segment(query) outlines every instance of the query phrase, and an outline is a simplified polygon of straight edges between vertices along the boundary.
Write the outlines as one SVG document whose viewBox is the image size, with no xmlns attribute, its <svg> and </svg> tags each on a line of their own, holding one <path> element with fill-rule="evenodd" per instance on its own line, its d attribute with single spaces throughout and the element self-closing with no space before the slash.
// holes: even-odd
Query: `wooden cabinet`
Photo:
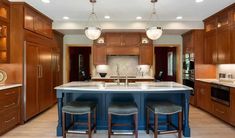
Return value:
<svg viewBox="0 0 235 138">
<path fill-rule="evenodd" d="M 39 34 L 47 37 L 50 38 L 52 37 L 52 20 L 51 20 L 45 16 L 42 15 L 33 9 L 28 6 L 25 6 L 24 9 L 24 28 Z"/>
<path fill-rule="evenodd" d="M 140 65 L 153 65 L 153 46 L 140 46 L 140 49 L 139 62 Z"/>
<path fill-rule="evenodd" d="M 209 83 L 199 82 L 201 81 L 196 81 L 195 84 L 195 93 L 197 97 L 197 106 L 202 109 L 208 112 L 211 112 L 211 85 Z"/>
<path fill-rule="evenodd" d="M 138 33 L 124 33 L 122 34 L 123 44 L 125 46 L 132 46 L 130 47 L 136 46 L 140 46 L 141 42 L 141 35 Z"/>
<path fill-rule="evenodd" d="M 235 53 L 234 55 L 235 51 L 235 24 L 231 26 L 230 25 L 231 36 L 230 41 L 231 39 L 230 43 L 231 41 L 231 48 L 230 52 L 231 58 L 231 63 L 235 63 Z"/>
<path fill-rule="evenodd" d="M 139 46 L 141 42 L 141 37 L 140 33 L 106 33 L 106 40 L 107 46 L 131 46 L 131 47 L 135 46 Z"/>
<path fill-rule="evenodd" d="M 26 51 L 26 102 L 26 121 L 40 112 L 45 110 L 46 109 L 51 106 L 52 102 L 52 98 L 51 94 L 52 90 L 52 72 L 51 68 L 52 60 L 52 52 L 50 47 L 42 46 L 41 46 L 37 44 L 26 42 L 26 47 L 25 45 Z"/>
<path fill-rule="evenodd" d="M 9 56 L 10 50 L 9 39 L 10 27 L 9 29 L 10 24 L 9 26 L 10 18 L 10 9 L 9 2 L 5 0 L 1 0 L 3 1 L 0 1 L 0 63 L 7 63 L 9 62 L 10 54 Z"/>
<path fill-rule="evenodd" d="M 107 57 L 106 50 L 106 46 L 93 46 L 93 64 L 96 65 L 103 65 L 107 64 Z"/>
<path fill-rule="evenodd" d="M 216 34 L 217 34 L 216 28 L 217 24 L 217 20 L 216 19 L 212 19 L 206 22 L 205 23 L 205 36 L 204 40 L 205 38 L 204 53 L 204 63 L 209 64 L 215 64 L 217 61 L 217 47 L 216 43 L 217 38 Z"/>
<path fill-rule="evenodd" d="M 230 123 L 235 126 L 235 99 L 234 101 L 235 97 L 235 88 L 231 88 L 230 91 L 230 112 L 231 110 L 230 117 Z"/>
<path fill-rule="evenodd" d="M 212 101 L 212 114 L 221 119 L 227 122 L 231 121 L 229 119 L 230 109 L 229 107 L 214 101 Z"/>
<path fill-rule="evenodd" d="M 3 90 L 1 90 L 0 95 L 0 117 L 1 115 L 0 122 L 0 135 L 1 135 L 6 132 L 13 128 L 20 123 L 21 119 L 21 114 L 20 110 L 21 106 L 21 99 L 20 101 L 21 96 L 20 87 L 16 88 L 14 88 Z"/>
<path fill-rule="evenodd" d="M 204 19 L 205 27 L 205 49 L 204 47 L 205 53 L 204 51 L 205 59 L 205 63 L 210 64 L 226 64 L 233 63 L 233 55 L 230 51 L 234 49 L 233 42 L 235 40 L 232 40 L 234 35 L 232 31 L 233 27 L 231 27 L 234 23 L 234 6 L 229 6 L 229 7 L 217 13 L 205 20 Z"/>
<path fill-rule="evenodd" d="M 106 45 L 109 46 L 123 46 L 124 44 L 123 45 L 122 34 L 120 33 L 106 33 Z"/>
</svg>

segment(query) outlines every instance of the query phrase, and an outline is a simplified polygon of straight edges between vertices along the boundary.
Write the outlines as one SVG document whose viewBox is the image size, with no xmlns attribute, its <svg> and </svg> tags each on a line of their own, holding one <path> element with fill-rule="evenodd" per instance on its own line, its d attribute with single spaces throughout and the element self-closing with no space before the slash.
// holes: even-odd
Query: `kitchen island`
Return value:
<svg viewBox="0 0 235 138">
<path fill-rule="evenodd" d="M 57 87 L 55 88 L 57 93 L 58 105 L 58 117 L 57 136 L 62 136 L 62 110 L 63 104 L 65 104 L 75 100 L 92 100 L 97 102 L 97 126 L 98 130 L 107 130 L 107 112 L 109 104 L 113 101 L 133 101 L 137 104 L 139 112 L 139 130 L 145 130 L 145 105 L 147 101 L 170 101 L 183 107 L 183 133 L 185 137 L 190 137 L 189 116 L 189 100 L 192 89 L 186 86 L 173 82 L 144 82 L 130 83 L 128 86 L 123 83 L 117 86 L 117 83 L 91 82 L 72 82 Z M 173 116 L 173 122 L 177 127 L 177 116 Z M 124 121 L 131 118 L 127 117 L 120 120 L 117 118 L 117 121 Z M 166 120 L 166 116 L 159 116 L 160 120 Z"/>
</svg>

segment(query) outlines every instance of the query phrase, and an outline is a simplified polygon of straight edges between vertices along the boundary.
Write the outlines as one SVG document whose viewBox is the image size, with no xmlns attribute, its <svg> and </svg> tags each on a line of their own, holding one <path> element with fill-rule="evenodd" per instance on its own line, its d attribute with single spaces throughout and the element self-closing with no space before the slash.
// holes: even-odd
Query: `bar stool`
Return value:
<svg viewBox="0 0 235 138">
<path fill-rule="evenodd" d="M 88 137 L 91 138 L 92 133 L 93 129 L 95 134 L 96 132 L 96 105 L 94 102 L 88 101 L 83 101 L 85 102 L 79 101 L 74 101 L 62 107 L 62 111 L 63 129 L 63 138 L 66 138 L 66 134 L 68 133 L 75 134 L 88 134 Z M 84 115 L 87 114 L 88 120 L 88 121 L 84 123 L 85 122 L 74 122 L 74 115 Z M 69 129 L 74 128 L 75 125 L 86 126 L 87 126 L 88 130 L 83 132 L 81 131 L 77 131 L 71 130 Z M 71 115 L 71 120 L 70 125 L 68 129 L 66 127 L 66 114 Z M 92 124 L 92 111 L 93 113 L 93 119 L 94 119 Z"/>
<path fill-rule="evenodd" d="M 133 114 L 133 119 L 134 121 L 132 126 L 134 127 L 133 136 L 134 134 L 135 138 L 138 138 L 138 108 L 136 104 L 137 103 L 131 102 L 114 102 L 116 103 L 111 103 L 109 107 L 108 108 L 108 138 L 111 138 L 111 135 L 121 135 L 121 132 L 120 134 L 116 133 L 116 134 L 112 131 L 112 127 L 115 126 L 130 126 L 130 124 L 124 124 L 112 123 L 112 115 L 121 116 L 132 116 Z"/>
<path fill-rule="evenodd" d="M 174 104 L 170 102 L 151 102 L 147 103 L 147 104 L 146 129 L 146 133 L 149 134 L 149 129 L 153 130 L 154 134 L 154 138 L 157 138 L 159 133 L 159 135 L 161 134 L 178 133 L 178 138 L 181 138 L 182 136 L 182 107 Z M 171 119 L 171 115 L 178 113 L 178 127 L 172 124 Z M 162 123 L 163 122 L 158 122 L 158 115 L 167 115 L 167 121 Z M 168 130 L 166 131 L 159 131 L 158 129 L 158 125 L 167 125 Z M 154 123 L 152 126 L 150 123 L 150 112 L 154 113 Z M 176 130 L 169 130 L 170 128 L 174 128 Z"/>
</svg>

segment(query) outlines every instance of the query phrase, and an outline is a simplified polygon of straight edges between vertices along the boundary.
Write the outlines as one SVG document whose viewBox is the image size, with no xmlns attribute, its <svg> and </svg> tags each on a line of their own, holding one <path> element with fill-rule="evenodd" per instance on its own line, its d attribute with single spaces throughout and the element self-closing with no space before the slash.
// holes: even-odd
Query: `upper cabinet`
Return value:
<svg viewBox="0 0 235 138">
<path fill-rule="evenodd" d="M 31 31 L 39 34 L 49 38 L 52 38 L 52 20 L 41 14 L 31 8 L 27 6 L 25 6 L 24 9 L 24 28 Z"/>
<path fill-rule="evenodd" d="M 107 56 L 111 56 L 115 55 L 122 56 L 138 56 L 139 58 L 139 64 L 142 65 L 152 65 L 153 63 L 153 41 L 148 39 L 146 35 L 143 33 L 135 32 L 137 33 L 123 32 L 109 32 L 108 33 L 104 33 L 101 37 L 94 41 L 93 50 L 93 64 L 96 65 L 107 64 Z"/>
<path fill-rule="evenodd" d="M 2 0 L 0 2 L 0 63 L 5 63 L 9 62 L 9 58 L 10 54 L 9 56 L 10 50 L 9 39 L 10 27 L 9 29 L 10 23 L 9 25 L 10 19 L 10 5 L 8 1 Z"/>
<path fill-rule="evenodd" d="M 210 64 L 225 64 L 234 63 L 233 54 L 231 54 L 231 50 L 233 50 L 235 45 L 232 43 L 234 43 L 232 38 L 234 34 L 233 30 L 233 26 L 235 23 L 235 9 L 234 5 L 232 5 L 227 8 L 204 20 L 205 26 L 205 36 L 204 59 L 205 63 Z"/>
<path fill-rule="evenodd" d="M 106 40 L 107 46 L 120 46 L 118 47 L 123 46 L 139 46 L 141 43 L 141 35 L 138 33 L 106 33 Z"/>
</svg>

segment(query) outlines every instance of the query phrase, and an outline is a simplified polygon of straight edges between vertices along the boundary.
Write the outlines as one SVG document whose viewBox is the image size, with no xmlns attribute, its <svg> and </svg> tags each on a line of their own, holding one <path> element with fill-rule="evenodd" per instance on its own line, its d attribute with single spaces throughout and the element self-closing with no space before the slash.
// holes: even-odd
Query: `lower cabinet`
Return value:
<svg viewBox="0 0 235 138">
<path fill-rule="evenodd" d="M 222 104 L 213 100 L 211 100 L 211 84 L 209 83 L 198 81 L 196 81 L 195 84 L 195 88 L 197 99 L 197 107 L 198 107 L 203 110 L 208 112 L 226 122 L 234 126 L 235 126 L 235 88 L 230 88 L 230 106 Z"/>
<path fill-rule="evenodd" d="M 20 87 L 16 87 L 18 88 L 14 88 L 3 90 L 0 91 L 0 135 L 1 135 L 6 132 L 10 130 L 20 123 L 21 119 L 21 113 L 20 106 L 21 108 L 20 99 L 21 96 L 20 91 Z"/>
<path fill-rule="evenodd" d="M 197 98 L 196 97 L 197 101 L 197 103 L 196 101 L 198 107 L 208 112 L 211 112 L 211 85 L 208 83 L 207 83 L 196 81 L 195 85 L 195 89 Z"/>
<path fill-rule="evenodd" d="M 233 126 L 235 126 L 235 88 L 232 88 L 230 91 L 230 109 L 231 107 L 230 112 L 231 110 L 230 117 L 230 121 Z"/>
</svg>

